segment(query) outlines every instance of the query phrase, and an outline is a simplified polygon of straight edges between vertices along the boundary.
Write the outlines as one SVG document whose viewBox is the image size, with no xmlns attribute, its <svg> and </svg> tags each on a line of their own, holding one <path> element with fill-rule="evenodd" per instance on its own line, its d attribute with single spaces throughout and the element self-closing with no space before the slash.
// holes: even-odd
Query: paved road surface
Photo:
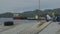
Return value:
<svg viewBox="0 0 60 34">
<path fill-rule="evenodd" d="M 1 34 L 16 34 L 25 29 L 27 29 L 35 24 L 36 23 L 23 23 L 25 24 L 21 24 L 11 29 L 1 32 L 0 33 Z"/>
<path fill-rule="evenodd" d="M 54 22 L 49 25 L 49 26 L 39 33 L 40 34 L 57 34 L 60 28 L 60 25 L 58 25 L 58 22 Z M 59 32 L 59 34 L 60 34 L 60 33 Z"/>
<path fill-rule="evenodd" d="M 21 24 L 13 28 L 0 33 L 1 34 L 36 34 L 38 31 L 39 33 L 38 34 L 55 34 L 59 31 L 60 27 L 60 25 L 58 25 L 58 22 L 54 22 L 49 25 L 44 29 L 43 28 L 48 24 L 50 23 L 48 22 L 39 27 L 36 26 L 36 23 L 27 23 Z M 43 30 L 41 32 L 39 32 L 42 28 Z"/>
</svg>

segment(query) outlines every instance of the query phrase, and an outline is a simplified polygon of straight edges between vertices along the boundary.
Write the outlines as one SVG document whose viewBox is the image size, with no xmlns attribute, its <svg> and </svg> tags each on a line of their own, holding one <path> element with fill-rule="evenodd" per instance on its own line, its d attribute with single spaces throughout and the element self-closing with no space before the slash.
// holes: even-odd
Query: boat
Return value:
<svg viewBox="0 0 60 34">
<path fill-rule="evenodd" d="M 26 17 L 20 16 L 15 16 L 13 17 L 14 21 L 16 19 L 28 19 Z"/>
</svg>

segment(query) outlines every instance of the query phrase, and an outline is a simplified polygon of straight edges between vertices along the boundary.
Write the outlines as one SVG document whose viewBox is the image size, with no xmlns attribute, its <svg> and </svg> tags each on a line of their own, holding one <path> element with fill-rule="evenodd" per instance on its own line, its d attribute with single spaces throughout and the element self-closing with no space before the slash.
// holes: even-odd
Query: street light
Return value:
<svg viewBox="0 0 60 34">
<path fill-rule="evenodd" d="M 37 15 L 34 17 L 37 19 L 39 19 L 39 15 L 40 5 L 40 0 L 38 0 L 38 6 Z"/>
</svg>

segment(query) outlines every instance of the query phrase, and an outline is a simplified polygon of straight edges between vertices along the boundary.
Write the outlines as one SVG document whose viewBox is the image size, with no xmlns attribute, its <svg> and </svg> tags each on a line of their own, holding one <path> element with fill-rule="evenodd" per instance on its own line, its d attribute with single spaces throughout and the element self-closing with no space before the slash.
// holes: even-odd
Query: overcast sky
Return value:
<svg viewBox="0 0 60 34">
<path fill-rule="evenodd" d="M 0 13 L 9 12 L 20 12 L 32 10 L 38 9 L 38 0 L 0 0 Z M 49 9 L 60 8 L 60 0 L 40 0 L 40 9 Z"/>
</svg>

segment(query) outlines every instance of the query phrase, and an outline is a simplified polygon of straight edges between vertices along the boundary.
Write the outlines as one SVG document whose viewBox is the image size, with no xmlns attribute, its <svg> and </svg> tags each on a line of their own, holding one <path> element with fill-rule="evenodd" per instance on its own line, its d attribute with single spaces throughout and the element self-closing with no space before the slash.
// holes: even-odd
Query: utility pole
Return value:
<svg viewBox="0 0 60 34">
<path fill-rule="evenodd" d="M 39 20 L 39 16 L 40 12 L 39 14 L 40 6 L 40 0 L 38 0 L 38 11 L 37 12 L 38 18 Z"/>
<path fill-rule="evenodd" d="M 40 0 L 38 0 L 38 6 L 37 15 L 34 17 L 37 19 L 39 19 L 39 15 L 40 5 Z"/>
<path fill-rule="evenodd" d="M 38 0 L 38 10 L 40 10 L 40 0 Z"/>
</svg>

